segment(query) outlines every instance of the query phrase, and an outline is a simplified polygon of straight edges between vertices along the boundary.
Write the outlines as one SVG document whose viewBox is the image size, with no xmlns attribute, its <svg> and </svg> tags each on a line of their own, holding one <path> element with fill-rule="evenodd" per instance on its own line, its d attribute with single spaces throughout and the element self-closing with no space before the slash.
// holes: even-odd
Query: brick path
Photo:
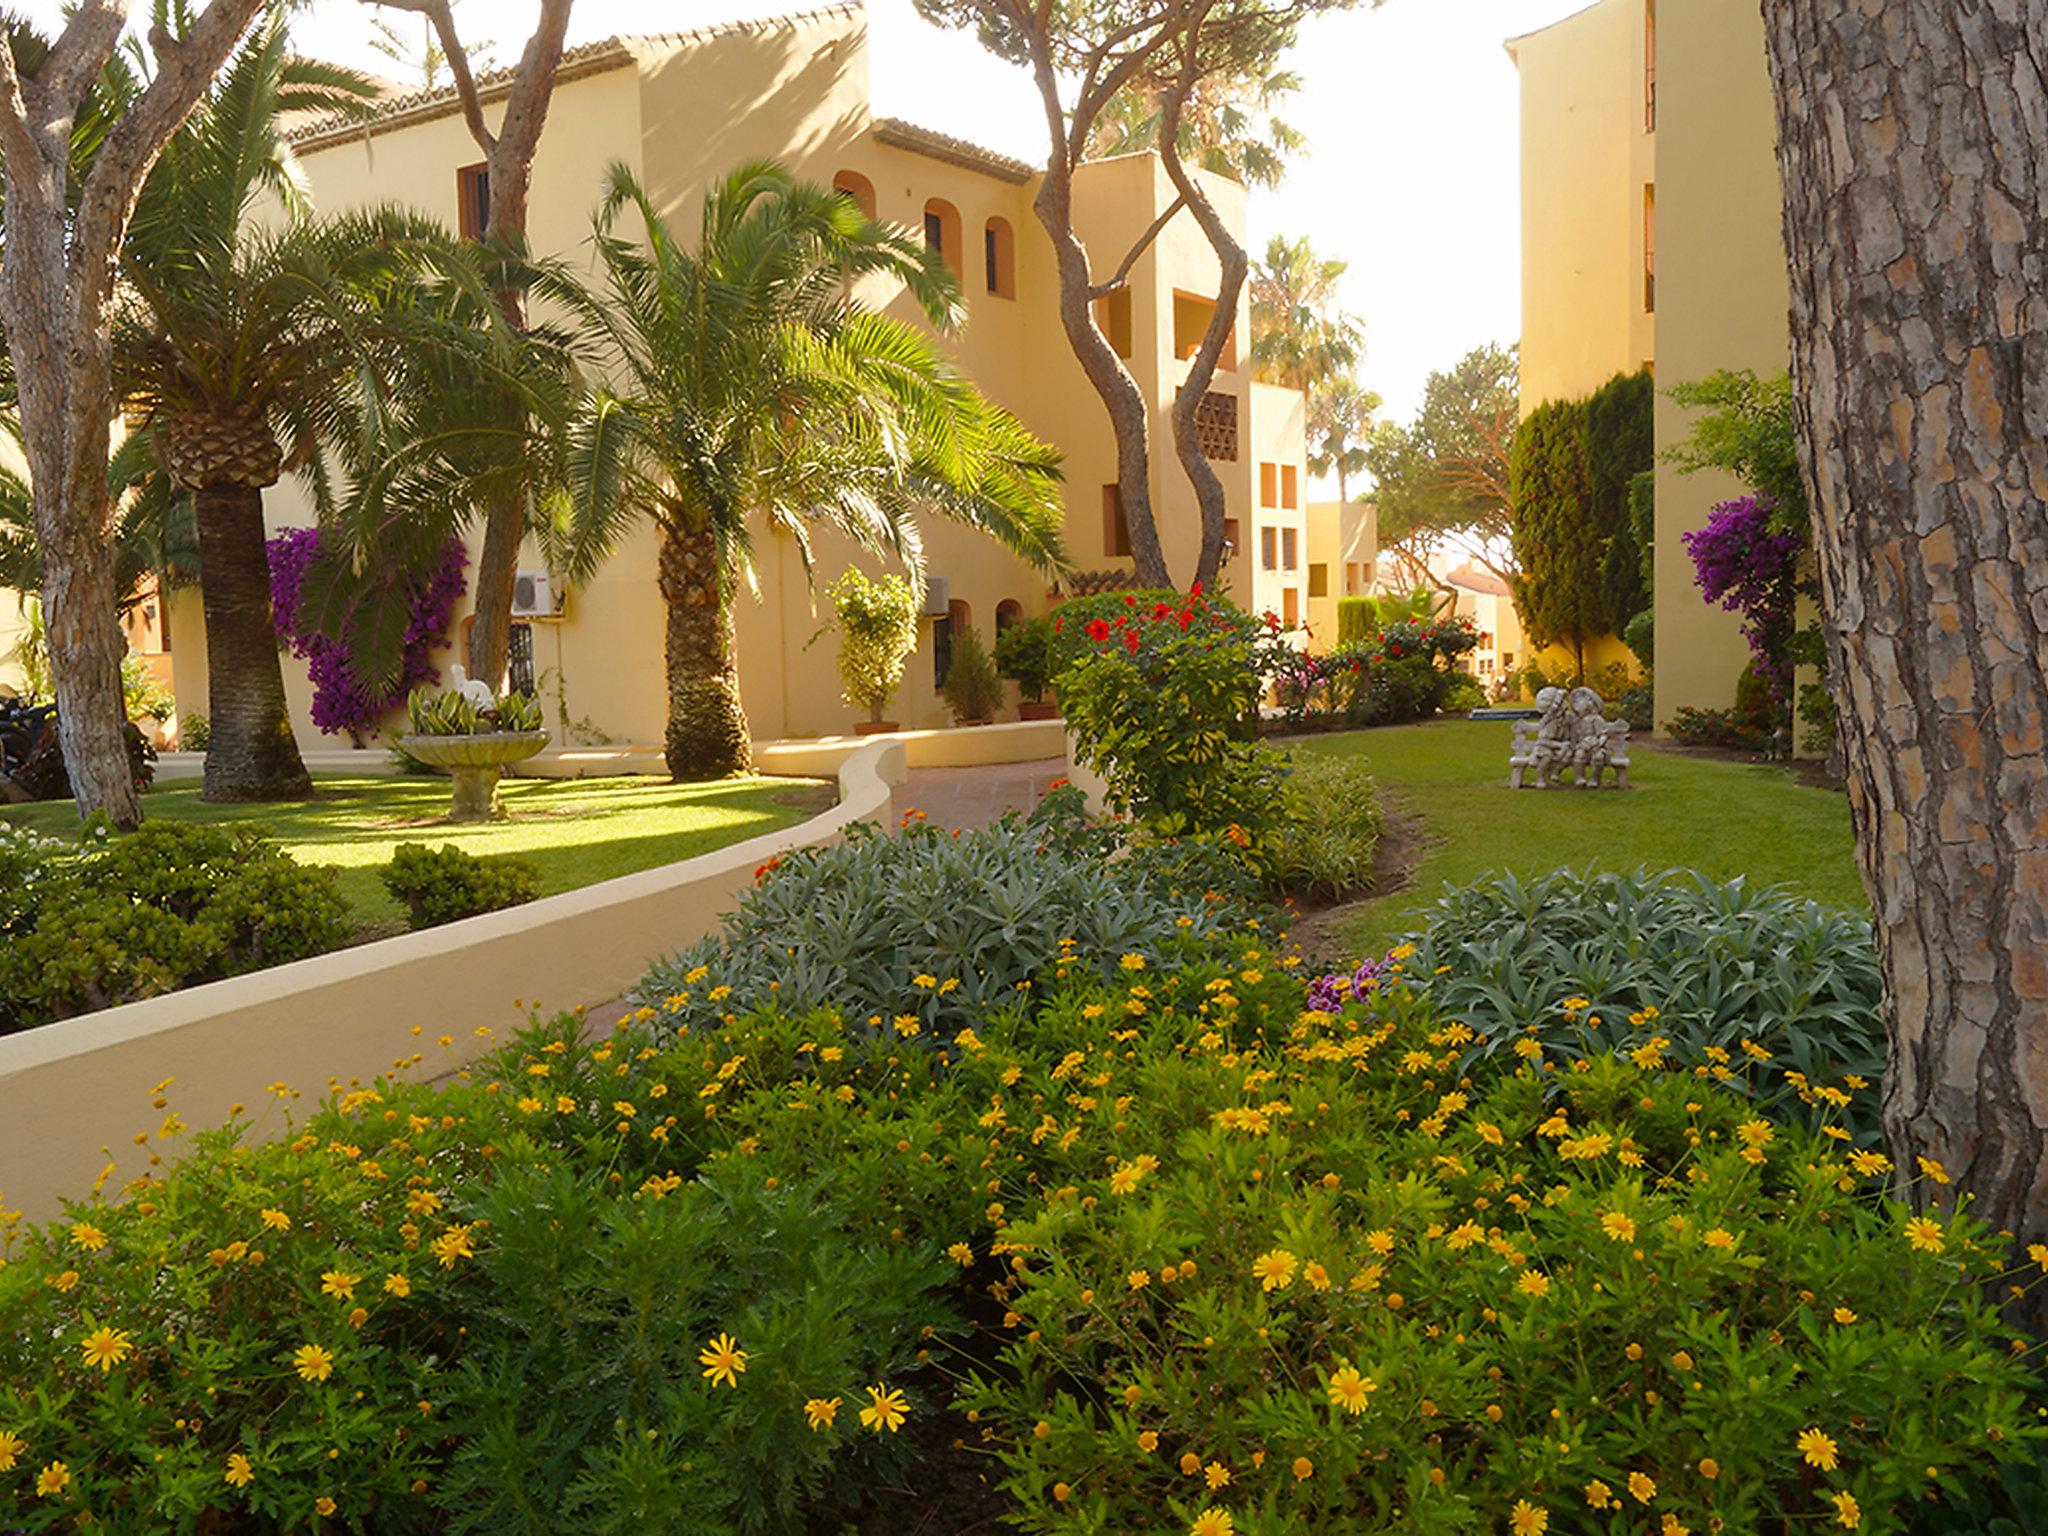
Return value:
<svg viewBox="0 0 2048 1536">
<path fill-rule="evenodd" d="M 911 808 L 923 811 L 931 824 L 945 828 L 971 829 L 990 825 L 1009 810 L 1029 810 L 1068 769 L 1064 759 L 1055 758 L 1030 762 L 987 766 L 912 769 L 905 784 L 895 789 L 890 814 L 898 821 Z"/>
</svg>

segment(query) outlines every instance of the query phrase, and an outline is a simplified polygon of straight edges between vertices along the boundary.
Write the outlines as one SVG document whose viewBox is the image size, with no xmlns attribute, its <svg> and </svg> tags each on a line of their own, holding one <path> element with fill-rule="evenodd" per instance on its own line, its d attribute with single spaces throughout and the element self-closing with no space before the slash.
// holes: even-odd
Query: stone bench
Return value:
<svg viewBox="0 0 2048 1536">
<path fill-rule="evenodd" d="M 1538 718 L 1514 720 L 1510 764 L 1510 787 L 1525 788 L 1525 773 L 1537 767 L 1536 750 L 1541 723 Z M 1602 721 L 1608 736 L 1608 755 L 1606 767 L 1614 772 L 1614 788 L 1629 789 L 1627 774 L 1630 763 L 1628 752 L 1629 724 L 1624 721 Z M 1573 771 L 1575 788 L 1600 787 L 1603 774 L 1581 775 L 1568 761 L 1559 760 L 1547 774 L 1539 772 L 1536 787 L 1546 788 L 1556 781 L 1557 774 L 1569 768 Z"/>
</svg>

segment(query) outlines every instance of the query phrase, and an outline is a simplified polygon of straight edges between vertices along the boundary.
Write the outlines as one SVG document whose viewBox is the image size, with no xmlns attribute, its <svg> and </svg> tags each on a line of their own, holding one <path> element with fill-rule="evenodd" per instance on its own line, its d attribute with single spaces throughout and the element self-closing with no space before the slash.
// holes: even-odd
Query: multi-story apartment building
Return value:
<svg viewBox="0 0 2048 1536">
<path fill-rule="evenodd" d="M 924 234 L 956 272 L 966 301 L 967 324 L 947 345 L 977 384 L 1065 454 L 1066 539 L 1081 586 L 1113 583 L 1131 569 L 1108 420 L 1061 332 L 1052 251 L 1031 209 L 1039 178 L 1033 166 L 871 110 L 865 11 L 852 4 L 801 15 L 582 45 L 567 53 L 534 172 L 529 233 L 535 251 L 576 259 L 586 247 L 603 171 L 615 159 L 633 168 L 678 232 L 693 232 L 707 185 L 744 160 L 773 157 L 806 179 L 839 187 L 880 220 Z M 537 686 L 559 739 L 658 742 L 666 709 L 654 532 L 644 526 L 593 580 L 523 618 L 515 635 L 516 681 Z M 1304 443 L 1302 396 L 1249 378 L 1247 300 L 1231 347 L 1202 406 L 1204 445 L 1228 495 L 1227 590 L 1242 603 L 1283 611 L 1301 602 L 1302 573 L 1257 556 L 1300 546 Z M 1097 322 L 1130 367 L 1153 410 L 1152 495 L 1171 572 L 1191 579 L 1199 537 L 1194 495 L 1171 450 L 1170 405 L 1213 308 L 1219 267 L 1191 217 L 1182 212 L 1133 266 L 1128 287 L 1097 305 Z M 368 125 L 315 127 L 296 140 L 318 206 L 327 212 L 378 201 L 408 204 L 469 230 L 478 223 L 480 158 L 449 90 L 392 98 Z M 744 701 L 757 737 L 821 735 L 848 729 L 857 712 L 840 700 L 827 637 L 811 647 L 826 610 L 820 590 L 854 553 L 821 539 L 815 589 L 789 536 L 763 529 L 756 542 L 760 597 L 738 600 L 737 645 Z M 923 530 L 931 587 L 921 645 L 889 714 L 910 727 L 944 724 L 949 714 L 936 688 L 953 632 L 970 623 L 984 636 L 1055 601 L 1046 579 L 985 537 L 935 518 Z M 1100 272 L 1107 272 L 1175 197 L 1157 157 L 1146 152 L 1087 164 L 1075 180 L 1076 222 Z M 173 654 L 183 707 L 204 708 L 204 638 L 196 596 L 181 595 L 173 605 Z M 1226 221 L 1244 229 L 1244 189 L 1213 177 L 1207 186 Z M 285 486 L 272 494 L 274 523 L 311 522 L 307 502 Z M 288 667 L 296 728 L 310 742 L 304 679 Z M 909 302 L 878 287 L 868 297 L 914 319 Z M 502 108 L 503 78 L 485 90 L 491 112 Z M 541 553 L 532 548 L 523 564 L 543 573 Z"/>
<path fill-rule="evenodd" d="M 1662 388 L 1725 368 L 1780 373 L 1788 366 L 1787 273 L 1781 238 L 1774 112 L 1758 7 L 1722 0 L 1599 0 L 1551 26 L 1507 42 L 1521 76 L 1522 401 L 1525 412 L 1546 400 L 1586 395 L 1614 374 L 1652 363 Z M 1662 722 L 1680 706 L 1727 707 L 1749 654 L 1733 616 L 1708 606 L 1696 589 L 1681 535 L 1704 524 L 1714 503 L 1741 493 L 1731 478 L 1714 473 L 1684 474 L 1661 458 L 1656 469 L 1656 714 Z M 1690 414 L 1660 394 L 1655 411 L 1659 450 L 1685 439 Z"/>
<path fill-rule="evenodd" d="M 1323 650 L 1337 642 L 1337 602 L 1345 596 L 1365 596 L 1373 593 L 1377 573 L 1377 512 L 1372 501 L 1334 501 L 1309 504 L 1305 537 L 1307 567 L 1305 612 L 1313 647 Z"/>
</svg>

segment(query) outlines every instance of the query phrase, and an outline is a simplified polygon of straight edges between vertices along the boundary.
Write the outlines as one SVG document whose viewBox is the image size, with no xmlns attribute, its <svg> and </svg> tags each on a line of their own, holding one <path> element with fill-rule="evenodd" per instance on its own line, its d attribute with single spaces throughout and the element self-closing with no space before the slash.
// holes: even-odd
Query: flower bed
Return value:
<svg viewBox="0 0 2048 1536">
<path fill-rule="evenodd" d="M 2038 1283 L 2048 1250 L 2016 1269 L 1981 1222 L 1890 1204 L 1884 1155 L 1842 1143 L 1824 1101 L 1817 1128 L 1761 1117 L 1752 1092 L 1781 1068 L 1744 1056 L 1725 1083 L 1673 1048 L 1590 1051 L 1569 1013 L 1522 1026 L 1512 1050 L 1474 1057 L 1475 1033 L 1407 979 L 1411 951 L 1349 978 L 1309 978 L 1262 923 L 1222 895 L 1121 953 L 1066 938 L 998 995 L 963 980 L 968 956 L 910 959 L 915 934 L 896 934 L 907 993 L 949 1001 L 902 1023 L 868 1002 L 787 1009 L 748 951 L 798 961 L 832 937 L 800 923 L 825 874 L 785 860 L 760 879 L 793 882 L 789 910 L 757 900 L 740 945 L 703 954 L 600 1042 L 571 1017 L 536 1027 L 446 1089 L 391 1082 L 346 1091 L 267 1147 L 222 1128 L 181 1164 L 9 1242 L 0 1278 L 0 1510 L 19 1529 L 325 1530 L 776 1531 L 842 1528 L 884 1483 L 918 1483 L 925 1448 L 957 1438 L 986 1458 L 1024 1532 L 1240 1533 L 1896 1530 L 1979 1496 L 2042 1438 L 2031 1344 L 2001 1323 L 1989 1287 Z M 954 838 L 909 841 L 933 865 Z"/>
</svg>

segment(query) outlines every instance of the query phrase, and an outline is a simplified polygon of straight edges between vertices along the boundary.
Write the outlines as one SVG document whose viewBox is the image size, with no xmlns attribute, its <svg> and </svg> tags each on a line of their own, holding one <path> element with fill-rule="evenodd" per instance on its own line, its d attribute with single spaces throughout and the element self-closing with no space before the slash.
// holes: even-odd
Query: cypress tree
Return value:
<svg viewBox="0 0 2048 1536">
<path fill-rule="evenodd" d="M 1602 588 L 1606 611 L 1605 629 L 1621 635 L 1632 618 L 1650 604 L 1650 591 L 1645 578 L 1645 553 L 1630 513 L 1631 481 L 1654 465 L 1654 387 L 1648 367 L 1631 374 L 1617 374 L 1585 403 L 1588 462 L 1588 517 L 1593 533 L 1604 545 Z"/>
</svg>

